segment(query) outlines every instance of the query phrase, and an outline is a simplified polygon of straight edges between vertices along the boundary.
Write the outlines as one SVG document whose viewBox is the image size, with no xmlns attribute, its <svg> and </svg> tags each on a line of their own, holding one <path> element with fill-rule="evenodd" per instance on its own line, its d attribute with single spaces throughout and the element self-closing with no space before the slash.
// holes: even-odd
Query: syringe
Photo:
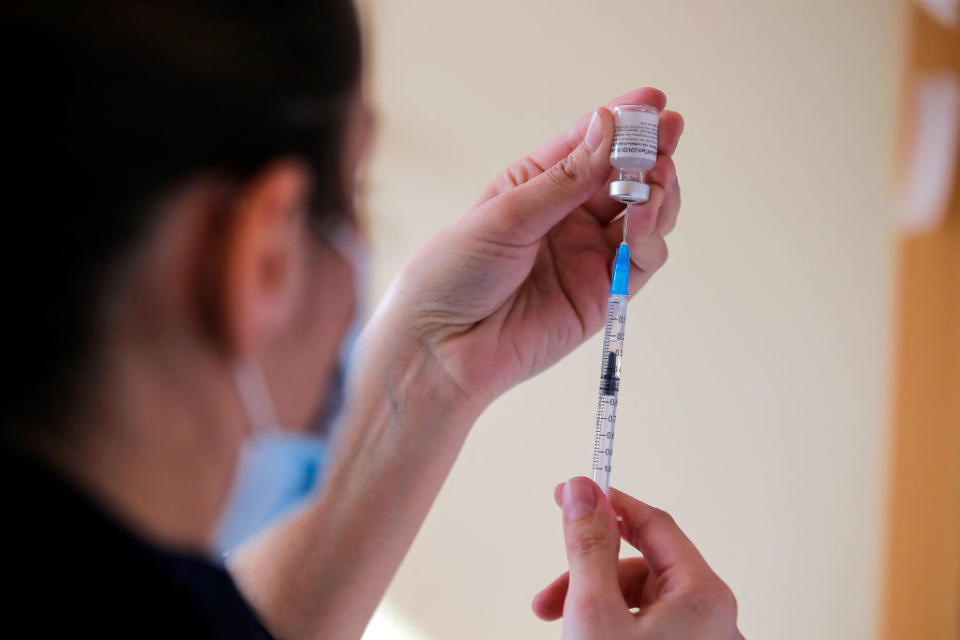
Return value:
<svg viewBox="0 0 960 640">
<path fill-rule="evenodd" d="M 624 241 L 619 245 L 613 267 L 612 282 L 608 301 L 604 334 L 599 396 L 597 408 L 592 469 L 592 478 L 606 494 L 609 488 L 617 405 L 621 370 L 628 290 L 628 280 L 630 268 L 630 254 L 626 239 L 627 214 L 623 221 L 624 227 Z"/>
<path fill-rule="evenodd" d="M 646 203 L 650 196 L 650 186 L 644 182 L 644 173 L 654 167 L 657 159 L 658 143 L 659 109 L 649 105 L 618 105 L 612 109 L 615 120 L 615 131 L 610 153 L 610 164 L 620 172 L 618 178 L 610 183 L 609 196 L 628 207 L 623 216 L 623 240 L 618 248 L 613 266 L 604 333 L 599 396 L 597 407 L 592 468 L 592 479 L 607 493 L 609 486 L 622 358 L 630 266 L 630 254 L 627 242 L 627 225 L 631 205 Z"/>
</svg>

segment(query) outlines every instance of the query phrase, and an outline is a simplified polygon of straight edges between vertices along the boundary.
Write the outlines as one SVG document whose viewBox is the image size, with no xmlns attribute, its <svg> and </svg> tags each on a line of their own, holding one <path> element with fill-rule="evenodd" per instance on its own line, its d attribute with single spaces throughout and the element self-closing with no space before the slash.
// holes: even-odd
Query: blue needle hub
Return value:
<svg viewBox="0 0 960 640">
<path fill-rule="evenodd" d="M 613 267 L 612 282 L 610 292 L 611 295 L 628 295 L 628 282 L 630 267 L 630 253 L 627 243 L 624 242 L 619 245 L 616 255 Z"/>
</svg>

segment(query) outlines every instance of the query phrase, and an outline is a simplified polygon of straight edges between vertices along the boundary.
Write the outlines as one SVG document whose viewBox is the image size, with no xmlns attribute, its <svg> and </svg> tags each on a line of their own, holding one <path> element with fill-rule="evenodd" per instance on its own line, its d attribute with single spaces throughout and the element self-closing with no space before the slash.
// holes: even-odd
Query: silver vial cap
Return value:
<svg viewBox="0 0 960 640">
<path fill-rule="evenodd" d="M 622 180 L 618 180 L 610 183 L 609 194 L 611 198 L 627 205 L 632 204 L 644 203 L 649 200 L 650 192 L 650 188 L 648 184 L 641 182 Z"/>
</svg>

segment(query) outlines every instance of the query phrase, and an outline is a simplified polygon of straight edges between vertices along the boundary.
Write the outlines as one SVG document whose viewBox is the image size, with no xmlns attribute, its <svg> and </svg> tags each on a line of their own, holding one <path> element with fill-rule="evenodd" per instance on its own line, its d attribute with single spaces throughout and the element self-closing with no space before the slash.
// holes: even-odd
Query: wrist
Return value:
<svg viewBox="0 0 960 640">
<path fill-rule="evenodd" d="M 435 344 L 425 337 L 404 329 L 402 322 L 392 322 L 382 316 L 366 328 L 358 344 L 354 371 L 349 382 L 351 400 L 369 408 L 372 404 L 386 403 L 394 417 L 417 418 L 436 426 L 469 428 L 490 402 L 484 396 L 465 387 L 448 369 L 436 351 Z"/>
</svg>

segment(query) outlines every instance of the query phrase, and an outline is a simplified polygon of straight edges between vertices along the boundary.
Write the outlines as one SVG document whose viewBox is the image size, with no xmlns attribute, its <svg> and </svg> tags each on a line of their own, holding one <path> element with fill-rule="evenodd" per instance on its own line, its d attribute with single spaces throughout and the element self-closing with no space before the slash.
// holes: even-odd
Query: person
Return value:
<svg viewBox="0 0 960 640">
<path fill-rule="evenodd" d="M 373 122 L 362 91 L 362 55 L 357 16 L 349 0 L 266 2 L 139 0 L 119 3 L 22 3 L 6 9 L 2 24 L 8 101 L 7 250 L 3 254 L 8 380 L 2 396 L 2 456 L 7 629 L 24 629 L 33 637 L 359 638 L 431 505 L 476 418 L 499 394 L 552 365 L 602 326 L 611 255 L 622 234 L 621 209 L 606 197 L 613 119 L 607 108 L 598 109 L 494 179 L 470 211 L 423 246 L 401 270 L 358 341 L 321 489 L 219 561 L 212 550 L 218 526 L 249 450 L 274 435 L 315 433 L 336 379 L 343 342 L 356 311 L 357 240 L 365 231 L 355 200 Z M 667 516 L 614 490 L 609 500 L 582 477 L 560 489 L 571 571 L 537 597 L 534 610 L 544 618 L 563 616 L 566 638 L 737 638 L 734 598 Z M 681 202 L 673 155 L 684 125 L 678 113 L 663 111 L 651 200 L 630 215 L 633 294 L 663 265 Z M 639 88 L 612 102 L 666 106 L 662 92 Z M 616 560 L 620 536 L 644 552 L 644 559 Z"/>
</svg>

